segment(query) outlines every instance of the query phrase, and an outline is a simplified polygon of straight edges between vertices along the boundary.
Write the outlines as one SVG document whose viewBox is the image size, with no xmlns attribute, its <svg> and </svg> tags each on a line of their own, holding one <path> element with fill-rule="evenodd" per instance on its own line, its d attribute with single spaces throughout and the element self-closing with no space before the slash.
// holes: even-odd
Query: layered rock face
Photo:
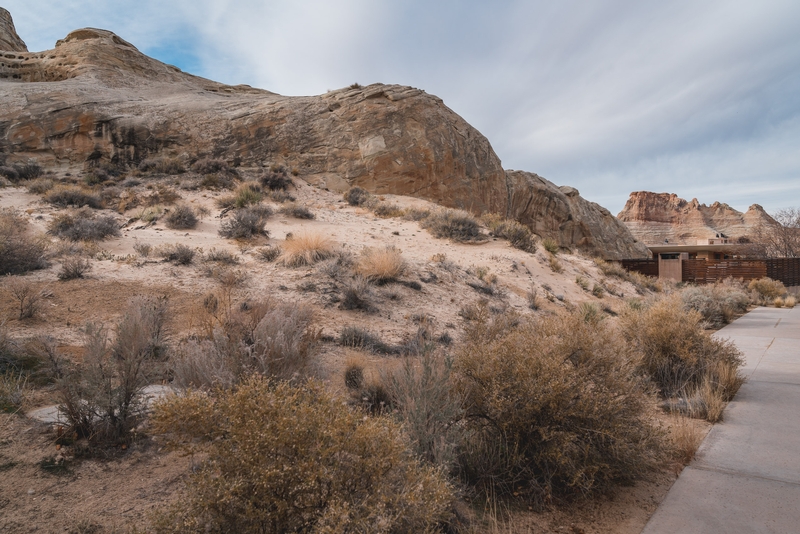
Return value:
<svg viewBox="0 0 800 534">
<path fill-rule="evenodd" d="M 48 52 L 26 53 L 8 16 L 0 27 L 0 45 L 23 49 L 1 54 L 0 71 L 0 151 L 11 161 L 35 158 L 44 165 L 66 168 L 91 166 L 100 161 L 132 166 L 149 157 L 180 157 L 188 162 L 203 157 L 221 158 L 247 166 L 280 164 L 297 171 L 299 177 L 315 185 L 341 191 L 357 184 L 375 193 L 390 193 L 414 196 L 476 213 L 493 212 L 516 218 L 567 246 L 604 246 L 593 251 L 611 258 L 645 255 L 624 227 L 597 223 L 606 219 L 605 210 L 576 196 L 570 197 L 537 175 L 506 174 L 487 139 L 434 96 L 412 87 L 376 84 L 365 87 L 355 86 L 312 97 L 288 97 L 246 86 L 228 86 L 188 74 L 141 54 L 136 48 L 109 31 L 87 28 L 72 32 Z"/>
<path fill-rule="evenodd" d="M 9 12 L 5 9 L 0 7 L 0 51 L 17 52 L 27 52 L 27 47 L 20 37 L 16 33 L 12 18 Z M 2 62 L 2 58 L 0 58 L 0 62 Z"/>
<path fill-rule="evenodd" d="M 647 244 L 663 243 L 666 238 L 670 243 L 695 245 L 698 239 L 714 238 L 717 233 L 721 233 L 732 239 L 750 237 L 757 226 L 776 224 L 760 205 L 753 204 L 744 214 L 723 203 L 716 202 L 708 206 L 701 204 L 695 199 L 687 201 L 674 194 L 645 192 L 632 192 L 624 208 L 617 216 L 638 240 Z"/>
</svg>

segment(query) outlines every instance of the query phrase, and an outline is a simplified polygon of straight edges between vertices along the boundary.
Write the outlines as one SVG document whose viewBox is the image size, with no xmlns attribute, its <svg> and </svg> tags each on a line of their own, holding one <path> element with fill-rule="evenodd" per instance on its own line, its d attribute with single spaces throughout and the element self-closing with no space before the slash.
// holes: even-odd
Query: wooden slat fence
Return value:
<svg viewBox="0 0 800 534">
<path fill-rule="evenodd" d="M 624 259 L 620 261 L 623 268 L 624 268 L 628 271 L 640 272 L 639 273 L 650 276 L 658 277 L 659 273 L 658 259 Z"/>
<path fill-rule="evenodd" d="M 767 276 L 767 268 L 765 260 L 717 260 L 689 259 L 682 262 L 682 281 L 700 284 L 708 284 L 728 278 L 740 279 L 747 281 Z"/>
<path fill-rule="evenodd" d="M 780 258 L 776 259 L 770 259 L 764 260 L 766 264 L 766 276 L 775 280 L 780 280 L 786 286 L 800 286 L 800 258 Z"/>
</svg>

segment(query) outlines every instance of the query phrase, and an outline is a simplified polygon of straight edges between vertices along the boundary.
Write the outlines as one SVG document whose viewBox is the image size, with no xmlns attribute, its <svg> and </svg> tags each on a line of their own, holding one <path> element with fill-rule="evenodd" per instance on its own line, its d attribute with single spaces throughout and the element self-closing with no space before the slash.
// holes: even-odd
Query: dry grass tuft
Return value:
<svg viewBox="0 0 800 534">
<path fill-rule="evenodd" d="M 306 232 L 292 236 L 284 242 L 280 262 L 287 267 L 298 267 L 311 265 L 331 257 L 335 254 L 333 242 L 328 238 L 316 232 Z"/>
<path fill-rule="evenodd" d="M 680 461 L 684 464 L 688 464 L 692 460 L 704 437 L 704 433 L 695 420 L 680 413 L 674 413 L 670 418 L 668 426 L 671 440 L 675 451 Z"/>
<path fill-rule="evenodd" d="M 796 304 L 796 298 L 792 295 L 791 295 L 786 298 L 784 302 L 784 306 L 787 308 L 793 308 Z"/>
<path fill-rule="evenodd" d="M 382 249 L 367 249 L 364 251 L 356 264 L 355 269 L 356 274 L 364 277 L 372 282 L 380 285 L 395 281 L 401 277 L 407 271 L 407 263 L 402 259 L 401 251 L 393 246 L 388 246 Z"/>
<path fill-rule="evenodd" d="M 458 242 L 482 241 L 486 238 L 481 232 L 479 222 L 469 213 L 463 210 L 441 209 L 433 212 L 421 221 L 421 226 L 430 231 L 436 238 L 448 238 Z"/>
</svg>

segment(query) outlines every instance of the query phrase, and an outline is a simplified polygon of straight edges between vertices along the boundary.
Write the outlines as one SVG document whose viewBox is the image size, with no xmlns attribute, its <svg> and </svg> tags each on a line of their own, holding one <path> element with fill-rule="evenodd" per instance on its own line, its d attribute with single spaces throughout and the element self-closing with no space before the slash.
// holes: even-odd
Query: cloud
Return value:
<svg viewBox="0 0 800 534">
<path fill-rule="evenodd" d="M 796 31 L 800 3 L 785 0 L 643 2 L 616 0 L 601 3 L 510 0 L 489 3 L 472 0 L 378 2 L 367 0 L 197 0 L 100 2 L 87 0 L 26 2 L 5 1 L 30 49 L 48 48 L 70 30 L 87 25 L 111 29 L 147 53 L 189 71 L 227 83 L 246 83 L 289 95 L 317 94 L 353 83 L 389 82 L 415 86 L 437 95 L 489 138 L 506 167 L 534 171 L 557 183 L 576 186 L 587 197 L 617 211 L 632 190 L 668 191 L 709 202 L 716 200 L 744 206 L 757 202 L 769 209 L 800 204 L 800 161 L 796 155 L 800 134 L 800 33 Z"/>
</svg>

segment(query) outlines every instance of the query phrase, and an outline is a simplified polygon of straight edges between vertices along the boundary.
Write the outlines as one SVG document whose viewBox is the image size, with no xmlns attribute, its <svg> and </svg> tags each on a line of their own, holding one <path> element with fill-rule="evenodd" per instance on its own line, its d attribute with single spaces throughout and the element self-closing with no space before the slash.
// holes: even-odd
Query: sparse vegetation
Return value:
<svg viewBox="0 0 800 534">
<path fill-rule="evenodd" d="M 259 248 L 255 251 L 258 258 L 266 262 L 272 262 L 276 260 L 280 255 L 282 251 L 281 247 L 277 246 L 268 246 Z"/>
<path fill-rule="evenodd" d="M 401 277 L 407 269 L 407 263 L 402 259 L 401 251 L 393 246 L 388 246 L 381 249 L 365 249 L 356 264 L 355 268 L 355 272 L 359 275 L 364 277 L 368 280 L 379 285 L 395 281 Z"/>
<path fill-rule="evenodd" d="M 551 254 L 554 255 L 558 254 L 560 247 L 558 243 L 553 239 L 548 237 L 542 240 L 542 245 L 545 250 Z"/>
<path fill-rule="evenodd" d="M 204 261 L 211 262 L 233 265 L 239 263 L 239 259 L 231 252 L 225 249 L 217 249 L 212 247 L 203 257 Z"/>
<path fill-rule="evenodd" d="M 299 219 L 303 219 L 310 220 L 315 218 L 315 215 L 306 207 L 302 205 L 292 203 L 282 206 L 279 211 L 279 212 L 285 215 Z"/>
<path fill-rule="evenodd" d="M 361 310 L 370 311 L 374 309 L 371 299 L 372 293 L 368 280 L 362 276 L 356 276 L 345 282 L 342 292 L 342 296 L 340 306 L 342 309 L 349 310 L 359 309 Z"/>
<path fill-rule="evenodd" d="M 30 234 L 28 220 L 11 209 L 1 209 L 0 214 L 0 274 L 19 274 L 46 267 L 47 263 L 45 257 L 47 249 L 47 242 Z"/>
<path fill-rule="evenodd" d="M 738 316 L 747 311 L 750 300 L 739 283 L 731 281 L 707 285 L 687 287 L 681 293 L 684 305 L 688 309 L 696 310 L 711 327 L 719 328 L 729 323 Z"/>
<path fill-rule="evenodd" d="M 265 228 L 266 222 L 272 214 L 272 210 L 266 206 L 259 205 L 234 210 L 230 216 L 223 221 L 218 232 L 220 236 L 231 239 L 249 239 L 258 236 L 269 236 L 269 232 Z"/>
<path fill-rule="evenodd" d="M 24 163 L 16 163 L 10 166 L 4 165 L 0 166 L 0 175 L 15 183 L 21 180 L 32 180 L 40 177 L 43 173 L 43 168 L 34 160 L 29 160 Z"/>
<path fill-rule="evenodd" d="M 138 167 L 139 171 L 146 173 L 153 173 L 171 175 L 176 175 L 186 173 L 186 168 L 183 162 L 179 158 L 158 157 L 156 158 L 149 158 L 142 161 Z"/>
<path fill-rule="evenodd" d="M 115 328 L 114 338 L 110 339 L 109 332 L 101 326 L 89 324 L 85 327 L 84 357 L 82 365 L 72 368 L 57 384 L 61 410 L 65 415 L 72 431 L 98 445 L 124 443 L 130 440 L 131 432 L 141 420 L 144 413 L 142 390 L 155 376 L 154 360 L 159 357 L 164 341 L 163 324 L 166 314 L 166 301 L 162 298 L 140 297 L 132 300 L 122 318 Z"/>
<path fill-rule="evenodd" d="M 79 256 L 68 256 L 62 262 L 61 269 L 58 274 L 58 279 L 63 281 L 83 278 L 86 273 L 91 269 L 91 262 L 86 258 Z"/>
<path fill-rule="evenodd" d="M 187 497 L 161 514 L 155 525 L 155 532 L 195 532 L 202 530 L 248 532 L 433 532 L 449 521 L 453 492 L 437 469 L 420 465 L 407 448 L 400 427 L 386 417 L 364 419 L 328 393 L 321 384 L 311 381 L 299 387 L 253 377 L 236 390 L 212 396 L 192 392 L 159 405 L 154 420 L 155 431 L 168 433 L 177 444 L 194 444 L 208 459 L 190 480 Z"/>
<path fill-rule="evenodd" d="M 563 272 L 563 268 L 561 264 L 555 256 L 555 255 L 551 254 L 548 259 L 549 265 L 551 269 L 554 273 L 559 273 Z"/>
<path fill-rule="evenodd" d="M 331 257 L 334 255 L 333 244 L 329 239 L 318 233 L 312 232 L 305 232 L 286 239 L 283 245 L 283 250 L 280 261 L 284 265 L 290 267 L 299 267 L 314 264 Z"/>
<path fill-rule="evenodd" d="M 103 206 L 100 197 L 88 189 L 77 186 L 59 185 L 54 187 L 44 196 L 44 200 L 49 203 L 61 208 L 70 207 L 80 208 L 84 206 L 95 209 L 101 209 Z"/>
<path fill-rule="evenodd" d="M 23 278 L 15 277 L 7 277 L 5 282 L 3 288 L 8 295 L 16 301 L 18 310 L 18 319 L 25 319 L 30 318 L 37 314 L 41 307 L 43 295 L 42 291 L 36 288 L 32 282 Z"/>
<path fill-rule="evenodd" d="M 377 353 L 386 354 L 393 354 L 398 352 L 396 348 L 387 344 L 367 329 L 355 326 L 345 326 L 340 333 L 339 343 L 343 346 L 360 350 L 365 350 Z"/>
<path fill-rule="evenodd" d="M 370 197 L 370 193 L 364 189 L 356 186 L 351 188 L 344 194 L 344 198 L 349 205 L 356 206 L 360 206 L 364 204 L 368 201 Z"/>
<path fill-rule="evenodd" d="M 404 210 L 401 209 L 398 205 L 394 203 L 384 202 L 377 202 L 372 208 L 373 213 L 377 216 L 383 218 L 387 218 L 398 217 L 404 214 Z"/>
<path fill-rule="evenodd" d="M 113 216 L 97 216 L 86 208 L 73 212 L 61 213 L 54 216 L 49 223 L 49 233 L 63 239 L 74 241 L 98 241 L 120 235 L 119 225 Z"/>
<path fill-rule="evenodd" d="M 187 204 L 179 204 L 171 209 L 165 218 L 165 223 L 167 227 L 174 229 L 192 229 L 196 227 L 198 223 L 198 217 L 193 208 Z"/>
<path fill-rule="evenodd" d="M 472 215 L 465 211 L 448 209 L 441 209 L 433 212 L 426 218 L 421 221 L 421 225 L 432 233 L 436 238 L 448 238 L 458 242 L 480 241 L 484 239 L 477 220 Z"/>
<path fill-rule="evenodd" d="M 193 260 L 196 253 L 195 249 L 183 244 L 179 243 L 177 244 L 170 244 L 159 247 L 158 254 L 166 261 L 178 265 L 189 265 Z"/>
<path fill-rule="evenodd" d="M 271 170 L 267 172 L 261 177 L 259 181 L 262 186 L 271 191 L 285 191 L 294 184 L 292 180 L 286 173 L 285 169 L 274 171 Z"/>
<path fill-rule="evenodd" d="M 203 175 L 210 175 L 222 173 L 225 174 L 232 173 L 232 170 L 225 160 L 209 158 L 204 158 L 195 162 L 191 167 L 193 172 Z"/>
<path fill-rule="evenodd" d="M 512 247 L 531 253 L 536 252 L 536 243 L 534 235 L 528 227 L 523 225 L 516 221 L 503 218 L 494 214 L 490 214 L 482 217 L 483 222 L 486 224 L 492 234 L 508 240 Z"/>
</svg>

